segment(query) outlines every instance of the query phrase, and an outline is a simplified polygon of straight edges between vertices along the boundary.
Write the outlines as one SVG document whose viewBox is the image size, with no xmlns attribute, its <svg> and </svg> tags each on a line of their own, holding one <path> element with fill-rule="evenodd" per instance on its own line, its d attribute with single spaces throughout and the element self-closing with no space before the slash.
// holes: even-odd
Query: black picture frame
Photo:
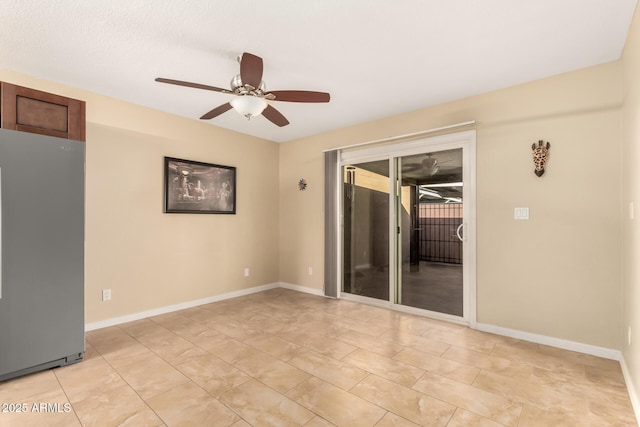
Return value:
<svg viewBox="0 0 640 427">
<path fill-rule="evenodd" d="M 169 157 L 164 157 L 164 213 L 232 214 L 236 214 L 236 167 L 226 166 L 195 161 Z"/>
</svg>

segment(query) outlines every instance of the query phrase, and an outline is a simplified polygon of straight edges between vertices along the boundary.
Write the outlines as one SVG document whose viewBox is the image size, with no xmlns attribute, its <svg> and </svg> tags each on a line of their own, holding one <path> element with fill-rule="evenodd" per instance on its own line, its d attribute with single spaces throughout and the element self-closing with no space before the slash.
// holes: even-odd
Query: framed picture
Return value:
<svg viewBox="0 0 640 427">
<path fill-rule="evenodd" d="M 236 214 L 236 168 L 232 167 L 174 158 L 164 157 L 164 213 L 196 213 L 219 214 Z"/>
</svg>

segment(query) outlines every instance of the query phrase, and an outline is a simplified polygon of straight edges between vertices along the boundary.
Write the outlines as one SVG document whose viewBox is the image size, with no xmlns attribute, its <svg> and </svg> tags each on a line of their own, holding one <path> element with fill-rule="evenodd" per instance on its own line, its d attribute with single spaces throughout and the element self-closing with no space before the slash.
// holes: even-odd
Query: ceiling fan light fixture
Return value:
<svg viewBox="0 0 640 427">
<path fill-rule="evenodd" d="M 250 95 L 244 95 L 236 97 L 236 98 L 229 102 L 235 110 L 240 114 L 244 116 L 248 119 L 260 115 L 268 105 L 265 99 Z"/>
</svg>

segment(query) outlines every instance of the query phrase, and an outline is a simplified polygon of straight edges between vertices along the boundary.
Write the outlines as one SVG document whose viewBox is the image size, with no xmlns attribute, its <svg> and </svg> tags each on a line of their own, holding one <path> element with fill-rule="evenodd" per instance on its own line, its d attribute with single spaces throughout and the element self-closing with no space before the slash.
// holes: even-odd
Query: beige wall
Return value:
<svg viewBox="0 0 640 427">
<path fill-rule="evenodd" d="M 323 187 L 322 150 L 472 120 L 477 120 L 477 258 L 478 322 L 615 349 L 621 348 L 621 303 L 620 136 L 620 62 L 615 62 L 410 113 L 282 144 L 280 148 L 280 281 L 322 290 L 323 275 L 307 275 L 307 266 L 319 271 L 323 264 Z M 531 144 L 541 139 L 550 141 L 552 146 L 546 174 L 539 179 L 533 172 Z M 513 221 L 513 207 L 529 206 L 531 217 L 530 221 Z M 302 176 L 309 181 L 309 190 L 303 193 L 296 191 L 295 184 Z"/>
<path fill-rule="evenodd" d="M 68 96 L 87 101 L 86 186 L 86 264 L 85 280 L 86 322 L 93 322 L 277 282 L 278 276 L 278 144 L 97 95 L 0 70 L 0 80 Z M 162 210 L 163 190 L 163 155 L 237 167 L 237 215 L 164 214 Z M 101 302 L 101 289 L 112 288 L 112 302 Z M 250 267 L 250 277 L 243 277 L 244 267 Z"/>
<path fill-rule="evenodd" d="M 628 368 L 630 387 L 635 391 L 636 409 L 640 417 L 640 275 L 640 228 L 638 222 L 640 218 L 640 82 L 638 78 L 640 74 L 640 8 L 637 8 L 622 58 L 623 93 L 622 124 L 623 160 L 623 187 L 622 204 L 624 257 L 623 262 L 623 300 L 622 345 L 624 361 Z M 630 202 L 634 202 L 634 220 L 630 219 L 629 206 Z M 631 328 L 631 346 L 627 340 L 628 328 Z"/>
</svg>

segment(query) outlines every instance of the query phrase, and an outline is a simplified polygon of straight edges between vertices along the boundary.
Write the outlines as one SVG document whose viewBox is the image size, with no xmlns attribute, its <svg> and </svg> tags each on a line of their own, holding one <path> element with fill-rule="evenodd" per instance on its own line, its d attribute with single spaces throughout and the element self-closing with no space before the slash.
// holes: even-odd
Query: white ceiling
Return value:
<svg viewBox="0 0 640 427">
<path fill-rule="evenodd" d="M 0 68 L 74 86 L 196 120 L 215 106 L 228 102 L 233 95 L 157 83 L 154 78 L 163 77 L 228 88 L 230 79 L 240 71 L 235 58 L 244 51 L 263 57 L 266 90 L 298 89 L 330 92 L 330 104 L 273 103 L 292 123 L 280 129 L 262 117 L 248 121 L 233 110 L 211 120 L 211 124 L 274 141 L 281 142 L 386 117 L 573 70 L 619 59 L 637 0 L 215 0 L 0 0 Z"/>
</svg>

